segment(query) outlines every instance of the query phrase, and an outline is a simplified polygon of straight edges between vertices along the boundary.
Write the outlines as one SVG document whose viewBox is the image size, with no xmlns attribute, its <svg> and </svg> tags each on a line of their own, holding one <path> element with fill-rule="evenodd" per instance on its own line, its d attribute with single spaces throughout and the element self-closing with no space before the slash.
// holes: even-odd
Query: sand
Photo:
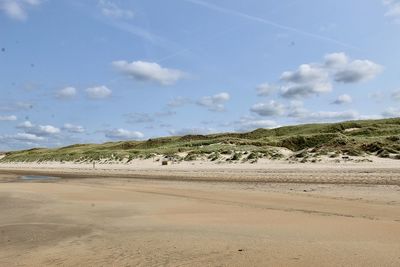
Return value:
<svg viewBox="0 0 400 267">
<path fill-rule="evenodd" d="M 50 163 L 44 164 L 0 164 L 0 266 L 400 266 L 400 164 L 390 162 L 368 165 L 291 164 L 247 165 L 242 164 L 218 166 L 199 163 L 164 167 L 156 166 L 110 165 L 98 166 L 94 171 L 87 165 Z M 20 180 L 20 174 L 44 174 L 62 177 L 54 180 Z"/>
</svg>

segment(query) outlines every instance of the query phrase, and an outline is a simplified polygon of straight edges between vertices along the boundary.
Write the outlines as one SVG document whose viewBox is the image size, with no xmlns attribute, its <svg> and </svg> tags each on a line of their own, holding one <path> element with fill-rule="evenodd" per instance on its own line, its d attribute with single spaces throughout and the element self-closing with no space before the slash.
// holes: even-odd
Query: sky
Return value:
<svg viewBox="0 0 400 267">
<path fill-rule="evenodd" d="M 259 128 L 272 128 L 292 124 L 400 117 L 400 0 L 394 0 L 284 0 L 280 1 L 264 0 L 162 0 L 0 0 L 0 151 L 40 147 L 56 147 L 79 143 L 98 143 L 121 140 L 143 140 L 161 136 L 250 131 Z"/>
</svg>

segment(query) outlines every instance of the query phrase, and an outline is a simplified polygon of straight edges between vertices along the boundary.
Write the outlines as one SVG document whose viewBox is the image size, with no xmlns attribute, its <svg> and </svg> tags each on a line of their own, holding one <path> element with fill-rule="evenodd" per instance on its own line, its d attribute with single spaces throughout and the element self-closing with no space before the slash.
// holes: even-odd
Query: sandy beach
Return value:
<svg viewBox="0 0 400 267">
<path fill-rule="evenodd" d="M 400 166 L 393 164 L 346 165 L 342 164 L 336 165 L 271 164 L 268 169 L 261 165 L 248 166 L 243 164 L 224 166 L 197 164 L 161 167 L 157 165 L 137 167 L 117 165 L 97 166 L 95 170 L 86 165 L 48 163 L 44 164 L 1 164 L 0 169 L 0 247 L 0 266 L 400 266 Z M 21 179 L 21 175 L 51 175 L 59 179 L 29 180 Z"/>
</svg>

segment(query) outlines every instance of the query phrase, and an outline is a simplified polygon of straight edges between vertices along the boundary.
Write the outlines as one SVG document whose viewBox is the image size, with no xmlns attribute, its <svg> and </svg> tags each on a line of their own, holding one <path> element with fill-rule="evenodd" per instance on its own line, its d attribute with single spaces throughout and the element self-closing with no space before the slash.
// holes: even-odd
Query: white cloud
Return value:
<svg viewBox="0 0 400 267">
<path fill-rule="evenodd" d="M 288 71 L 284 72 L 281 76 L 281 81 L 285 82 L 281 89 L 281 93 L 283 97 L 288 98 L 292 98 L 307 97 L 315 94 L 324 93 L 328 92 L 332 90 L 332 86 L 329 80 L 329 75 L 328 71 L 324 68 L 318 65 L 314 64 L 304 64 L 299 66 L 297 70 L 292 72 Z"/>
<path fill-rule="evenodd" d="M 144 134 L 138 131 L 131 131 L 124 129 L 118 128 L 120 129 L 116 129 L 110 130 L 105 132 L 105 136 L 110 139 L 117 140 L 133 140 L 142 139 L 144 136 Z"/>
<path fill-rule="evenodd" d="M 126 119 L 126 122 L 129 123 L 135 124 L 136 123 L 147 123 L 154 122 L 155 120 L 152 114 L 146 113 L 141 113 L 135 112 L 137 113 L 130 113 L 125 115 Z"/>
<path fill-rule="evenodd" d="M 0 115 L 0 121 L 15 121 L 17 120 L 17 116 L 13 115 L 3 116 Z"/>
<path fill-rule="evenodd" d="M 355 111 L 351 110 L 347 110 L 349 111 L 325 111 L 313 112 L 309 113 L 306 119 L 309 120 L 317 121 L 334 120 L 349 120 L 356 119 L 359 117 L 359 113 Z"/>
<path fill-rule="evenodd" d="M 394 90 L 391 95 L 392 99 L 398 101 L 400 101 L 400 89 L 396 89 L 398 90 Z"/>
<path fill-rule="evenodd" d="M 371 61 L 367 60 L 354 60 L 346 65 L 342 68 L 337 71 L 334 75 L 334 79 L 336 82 L 349 83 L 353 83 L 370 80 L 377 76 L 383 69 L 383 67 Z"/>
<path fill-rule="evenodd" d="M 4 104 L 0 104 L 0 111 L 6 111 L 10 112 L 13 111 L 17 111 L 33 109 L 33 104 L 24 102 L 21 102 L 11 103 L 8 102 Z"/>
<path fill-rule="evenodd" d="M 324 60 L 325 58 L 325 63 L 324 61 L 325 66 L 329 67 L 330 68 L 335 68 L 345 66 L 348 62 L 348 58 L 346 54 L 342 52 L 337 52 L 339 53 L 333 53 L 325 55 Z"/>
<path fill-rule="evenodd" d="M 101 86 L 91 87 L 86 89 L 87 96 L 91 99 L 102 99 L 107 98 L 111 96 L 112 92 L 109 88 L 103 85 Z"/>
<path fill-rule="evenodd" d="M 133 11 L 128 9 L 124 9 L 120 7 L 115 3 L 111 1 L 104 0 L 100 0 L 99 2 L 99 6 L 101 10 L 102 14 L 108 17 L 123 19 L 130 19 L 134 17 L 134 13 Z"/>
<path fill-rule="evenodd" d="M 33 104 L 31 103 L 21 102 L 17 102 L 15 105 L 15 107 L 19 110 L 26 110 L 31 109 L 33 108 Z"/>
<path fill-rule="evenodd" d="M 374 78 L 383 70 L 382 66 L 369 60 L 350 60 L 346 54 L 342 52 L 325 55 L 323 63 L 313 63 L 300 65 L 296 71 L 286 71 L 282 73 L 280 79 L 283 84 L 281 87 L 281 95 L 286 98 L 294 98 L 307 97 L 332 91 L 333 85 L 333 81 L 343 83 L 356 83 L 370 80 Z"/>
<path fill-rule="evenodd" d="M 352 103 L 352 98 L 351 96 L 347 94 L 342 94 L 344 95 L 339 95 L 335 101 L 334 100 L 333 104 L 339 105 Z"/>
<path fill-rule="evenodd" d="M 321 111 L 313 112 L 309 111 L 303 107 L 294 107 L 290 112 L 288 116 L 291 117 L 299 119 L 301 121 L 311 121 L 316 122 L 333 121 L 352 120 L 360 118 L 359 112 L 351 110 L 343 111 Z"/>
<path fill-rule="evenodd" d="M 276 116 L 283 115 L 285 109 L 283 105 L 273 100 L 269 101 L 271 102 L 265 103 L 258 103 L 252 106 L 250 110 L 255 113 L 261 116 Z"/>
<path fill-rule="evenodd" d="M 24 121 L 24 122 L 18 125 L 17 128 L 25 129 L 32 128 L 35 126 L 29 121 Z"/>
<path fill-rule="evenodd" d="M 322 83 L 318 83 L 296 84 L 292 84 L 285 86 L 284 85 L 281 89 L 281 95 L 286 98 L 299 98 L 306 97 L 314 95 L 317 95 L 321 93 L 326 93 L 332 91 L 332 86 L 330 82 L 320 82 Z"/>
<path fill-rule="evenodd" d="M 17 128 L 22 129 L 26 132 L 24 133 L 33 134 L 39 136 L 46 136 L 55 135 L 61 132 L 62 131 L 58 128 L 51 125 L 36 125 L 32 123 L 29 121 L 24 121 L 24 122 L 18 125 Z"/>
<path fill-rule="evenodd" d="M 9 149 L 22 149 L 27 147 L 34 147 L 38 146 L 38 142 L 45 140 L 45 138 L 37 136 L 33 134 L 23 133 L 15 133 L 17 134 L 9 135 L 0 135 L 0 143 L 7 146 L 4 146 Z"/>
<path fill-rule="evenodd" d="M 0 0 L 0 11 L 1 11 L 6 14 L 10 18 L 22 21 L 27 19 L 27 12 L 26 10 L 31 7 L 41 4 L 41 1 L 37 0 Z"/>
<path fill-rule="evenodd" d="M 70 124 L 71 123 L 68 123 L 64 124 L 64 125 L 62 129 L 68 131 L 66 132 L 75 133 L 81 133 L 85 132 L 85 130 L 83 126 Z"/>
<path fill-rule="evenodd" d="M 214 129 L 210 128 L 198 128 L 194 127 L 196 128 L 184 128 L 177 130 L 170 130 L 169 133 L 171 135 L 181 136 L 186 135 L 205 135 L 214 133 L 218 132 Z"/>
<path fill-rule="evenodd" d="M 322 68 L 317 65 L 311 64 L 303 64 L 299 66 L 299 68 L 295 71 L 287 71 L 283 72 L 280 78 L 283 81 L 298 84 L 305 84 L 318 82 L 327 80 L 328 78 L 328 73 Z"/>
<path fill-rule="evenodd" d="M 230 99 L 230 95 L 225 92 L 221 92 L 223 93 L 216 94 L 212 96 L 206 96 L 197 101 L 196 104 L 203 107 L 206 107 L 209 111 L 220 112 L 225 110 L 225 108 L 224 104 Z"/>
<path fill-rule="evenodd" d="M 33 129 L 31 132 L 40 136 L 45 135 L 51 135 L 55 134 L 60 133 L 60 129 L 51 125 L 39 125 Z"/>
<path fill-rule="evenodd" d="M 393 19 L 395 21 L 393 22 L 399 23 L 400 21 L 400 1 L 396 0 L 383 0 L 384 5 L 386 5 L 388 9 L 388 10 L 385 14 L 385 16 Z"/>
<path fill-rule="evenodd" d="M 35 134 L 23 133 L 18 133 L 10 137 L 13 139 L 21 141 L 26 141 L 33 142 L 40 141 L 44 140 L 44 138 L 36 135 Z"/>
<path fill-rule="evenodd" d="M 70 99 L 76 96 L 77 92 L 77 89 L 73 87 L 69 86 L 58 90 L 57 94 L 57 98 L 64 99 Z"/>
<path fill-rule="evenodd" d="M 307 122 L 311 121 L 313 122 L 336 121 L 351 120 L 358 119 L 362 118 L 357 111 L 352 110 L 338 111 L 310 111 L 304 107 L 302 102 L 298 101 L 292 101 L 288 108 L 288 117 L 297 119 L 302 122 Z"/>
<path fill-rule="evenodd" d="M 156 82 L 162 85 L 170 85 L 174 84 L 179 80 L 185 77 L 185 73 L 179 70 L 175 69 L 171 69 L 165 68 L 156 63 L 141 61 L 134 61 L 130 63 L 125 60 L 111 62 L 116 69 L 122 73 L 131 77 L 139 81 L 149 81 Z"/>
<path fill-rule="evenodd" d="M 260 96 L 268 96 L 276 90 L 276 86 L 271 85 L 267 83 L 262 83 L 264 84 L 261 84 L 256 87 L 257 95 Z"/>
<path fill-rule="evenodd" d="M 233 126 L 235 131 L 240 132 L 245 132 L 254 130 L 260 128 L 274 128 L 279 126 L 275 121 L 271 120 L 260 120 L 250 116 L 244 116 L 246 117 L 242 117 L 238 120 L 231 123 L 224 125 L 227 126 Z"/>
<path fill-rule="evenodd" d="M 391 118 L 394 117 L 400 117 L 400 108 L 388 107 L 390 108 L 388 108 L 381 114 L 385 117 Z"/>
<path fill-rule="evenodd" d="M 171 101 L 167 103 L 167 106 L 173 108 L 177 107 L 181 107 L 187 104 L 193 103 L 192 102 L 192 100 L 188 98 L 182 97 L 176 97 L 171 100 Z"/>
</svg>

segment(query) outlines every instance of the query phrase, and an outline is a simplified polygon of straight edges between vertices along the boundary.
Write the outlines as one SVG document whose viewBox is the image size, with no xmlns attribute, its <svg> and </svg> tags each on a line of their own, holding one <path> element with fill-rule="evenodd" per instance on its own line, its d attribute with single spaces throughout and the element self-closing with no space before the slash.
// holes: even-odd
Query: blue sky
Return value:
<svg viewBox="0 0 400 267">
<path fill-rule="evenodd" d="M 268 128 L 300 123 L 336 121 L 400 116 L 400 0 L 325 0 L 246 1 L 174 0 L 165 1 L 71 0 L 0 0 L 0 151 L 34 147 L 50 147 L 89 142 L 95 143 L 118 140 L 140 140 L 159 136 L 236 131 L 248 131 L 258 128 Z"/>
</svg>

